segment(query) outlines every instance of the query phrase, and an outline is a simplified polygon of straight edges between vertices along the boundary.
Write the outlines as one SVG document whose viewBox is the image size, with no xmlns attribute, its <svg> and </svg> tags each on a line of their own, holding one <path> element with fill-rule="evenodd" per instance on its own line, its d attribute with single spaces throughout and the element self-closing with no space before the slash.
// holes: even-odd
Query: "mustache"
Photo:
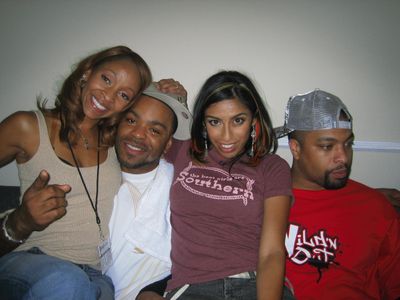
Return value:
<svg viewBox="0 0 400 300">
<path fill-rule="evenodd" d="M 119 138 L 118 140 L 119 144 L 126 144 L 140 149 L 143 151 L 147 151 L 148 149 L 147 145 L 144 143 L 140 141 L 134 137 L 129 137 L 131 138 Z"/>
<path fill-rule="evenodd" d="M 347 173 L 348 172 L 350 171 L 350 166 L 347 164 L 342 164 L 338 166 L 330 170 L 329 169 L 329 173 L 337 171 L 343 171 L 341 170 L 345 169 Z"/>
</svg>

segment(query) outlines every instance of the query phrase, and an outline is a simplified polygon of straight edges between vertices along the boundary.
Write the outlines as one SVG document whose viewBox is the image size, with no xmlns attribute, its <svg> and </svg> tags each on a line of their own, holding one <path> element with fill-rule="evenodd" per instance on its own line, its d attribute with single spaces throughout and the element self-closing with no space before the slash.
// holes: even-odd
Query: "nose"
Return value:
<svg viewBox="0 0 400 300">
<path fill-rule="evenodd" d="M 138 125 L 134 126 L 130 132 L 130 135 L 136 138 L 137 139 L 144 139 L 145 137 L 146 132 L 144 126 L 141 126 L 140 124 L 136 124 Z"/>
<path fill-rule="evenodd" d="M 104 90 L 103 91 L 103 95 L 106 102 L 113 102 L 114 99 L 116 95 L 116 93 L 112 88 L 108 88 Z"/>
<path fill-rule="evenodd" d="M 231 134 L 232 136 L 231 129 L 228 125 L 224 125 L 222 129 L 222 139 L 225 141 L 229 141 L 230 139 Z"/>
<path fill-rule="evenodd" d="M 334 158 L 335 162 L 346 163 L 348 162 L 349 158 L 349 151 L 346 147 L 345 145 L 337 145 L 337 147 L 335 147 Z"/>
</svg>

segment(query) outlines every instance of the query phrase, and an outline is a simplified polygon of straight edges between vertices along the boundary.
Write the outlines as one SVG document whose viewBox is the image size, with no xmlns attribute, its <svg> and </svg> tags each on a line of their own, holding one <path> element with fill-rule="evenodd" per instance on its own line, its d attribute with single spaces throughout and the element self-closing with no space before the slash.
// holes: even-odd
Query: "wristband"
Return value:
<svg viewBox="0 0 400 300">
<path fill-rule="evenodd" d="M 2 230 L 6 239 L 11 242 L 18 244 L 21 244 L 25 242 L 27 240 L 25 239 L 19 240 L 12 237 L 12 235 L 8 232 L 7 225 L 6 225 L 9 215 L 8 213 L 4 218 L 2 222 Z"/>
</svg>

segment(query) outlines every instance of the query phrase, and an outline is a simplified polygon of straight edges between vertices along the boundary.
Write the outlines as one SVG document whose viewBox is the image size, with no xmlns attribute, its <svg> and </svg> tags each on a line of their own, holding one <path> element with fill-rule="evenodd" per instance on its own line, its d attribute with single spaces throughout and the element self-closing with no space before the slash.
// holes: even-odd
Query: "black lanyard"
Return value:
<svg viewBox="0 0 400 300">
<path fill-rule="evenodd" d="M 98 130 L 97 161 L 97 166 L 96 185 L 96 189 L 95 202 L 93 202 L 83 177 L 73 150 L 68 138 L 67 137 L 67 142 L 78 172 L 81 180 L 93 210 L 95 214 L 96 220 L 96 222 L 99 227 L 100 235 L 103 240 L 104 238 L 100 225 L 101 221 L 99 216 L 97 207 L 98 203 L 99 172 L 100 142 L 100 129 Z"/>
</svg>

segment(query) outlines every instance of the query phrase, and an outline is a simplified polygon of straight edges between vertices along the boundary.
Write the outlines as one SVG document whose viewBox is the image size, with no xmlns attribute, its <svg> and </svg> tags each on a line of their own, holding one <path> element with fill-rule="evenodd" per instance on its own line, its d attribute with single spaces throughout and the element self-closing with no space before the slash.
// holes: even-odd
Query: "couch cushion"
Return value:
<svg viewBox="0 0 400 300">
<path fill-rule="evenodd" d="M 0 213 L 1 213 L 7 210 L 17 207 L 19 204 L 20 188 L 17 186 L 1 186 L 0 184 Z"/>
</svg>

